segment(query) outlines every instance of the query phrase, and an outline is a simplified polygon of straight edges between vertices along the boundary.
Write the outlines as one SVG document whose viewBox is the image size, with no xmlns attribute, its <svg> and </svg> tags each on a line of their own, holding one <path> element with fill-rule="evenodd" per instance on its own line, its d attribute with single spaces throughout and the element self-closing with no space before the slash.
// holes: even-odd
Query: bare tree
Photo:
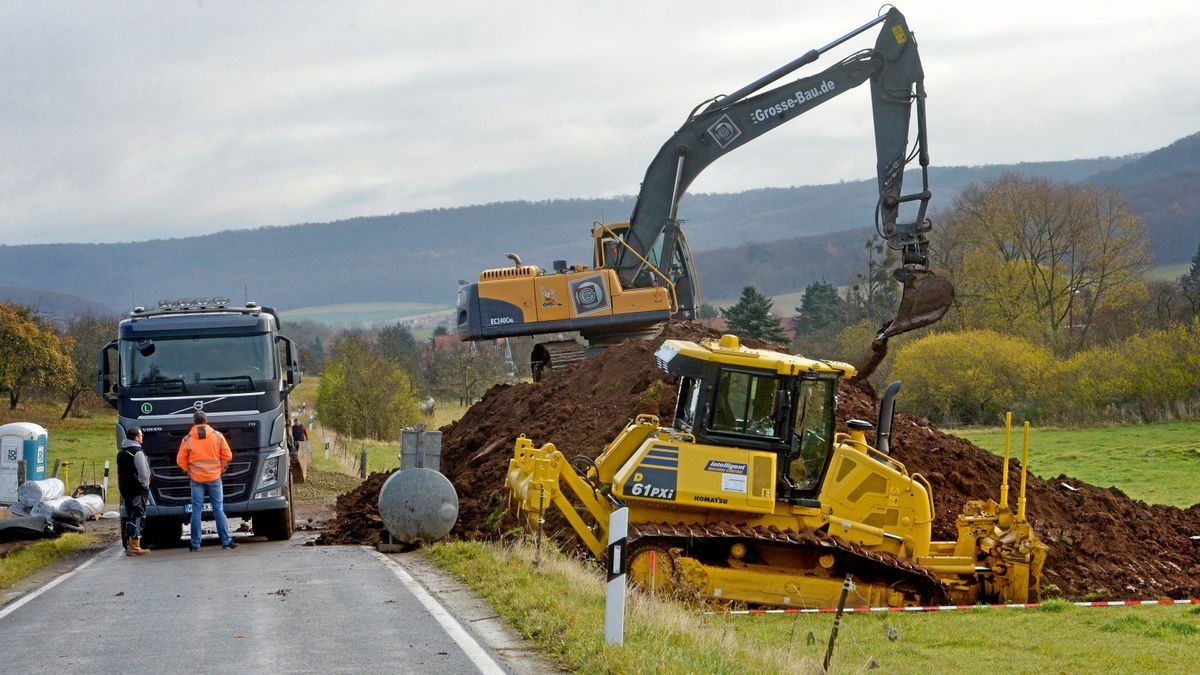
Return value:
<svg viewBox="0 0 1200 675">
<path fill-rule="evenodd" d="M 78 402 L 79 397 L 90 391 L 96 386 L 97 368 L 97 357 L 100 350 L 114 335 L 120 319 L 114 316 L 101 316 L 87 313 L 80 315 L 72 316 L 67 323 L 65 334 L 70 342 L 68 353 L 72 363 L 72 370 L 70 378 L 66 380 L 63 390 L 67 400 L 60 419 L 66 419 Z"/>
<path fill-rule="evenodd" d="M 1097 314 L 1124 299 L 1117 291 L 1142 284 L 1150 263 L 1144 226 L 1113 187 L 1077 186 L 1008 174 L 981 186 L 972 186 L 960 193 L 949 215 L 947 233 L 938 240 L 948 244 L 938 260 L 958 286 L 962 301 L 987 304 L 982 313 L 1007 317 L 1001 320 L 1011 325 L 1021 320 L 1034 321 L 1033 334 L 1064 350 L 1079 349 L 1088 339 L 1090 327 Z"/>
</svg>

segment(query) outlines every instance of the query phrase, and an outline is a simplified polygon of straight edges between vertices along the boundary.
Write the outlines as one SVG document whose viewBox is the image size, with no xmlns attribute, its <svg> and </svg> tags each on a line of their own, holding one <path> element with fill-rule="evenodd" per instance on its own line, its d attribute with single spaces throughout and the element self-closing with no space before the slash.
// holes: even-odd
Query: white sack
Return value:
<svg viewBox="0 0 1200 675">
<path fill-rule="evenodd" d="M 29 507 L 35 506 L 40 502 L 65 496 L 65 487 L 62 480 L 54 478 L 35 481 L 28 481 L 19 486 L 17 493 L 18 502 Z"/>
</svg>

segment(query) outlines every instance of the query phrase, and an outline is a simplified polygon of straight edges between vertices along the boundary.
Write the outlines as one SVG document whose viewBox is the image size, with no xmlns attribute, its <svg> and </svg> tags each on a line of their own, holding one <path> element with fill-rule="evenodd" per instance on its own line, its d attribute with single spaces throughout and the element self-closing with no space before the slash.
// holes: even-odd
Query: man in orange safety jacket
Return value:
<svg viewBox="0 0 1200 675">
<path fill-rule="evenodd" d="M 233 549 L 238 547 L 229 534 L 227 519 L 223 510 L 223 488 L 221 476 L 232 459 L 232 452 L 223 435 L 207 424 L 207 416 L 203 411 L 196 411 L 193 416 L 194 425 L 181 442 L 176 461 L 178 465 L 191 479 L 190 551 L 195 552 L 200 550 L 202 512 L 206 493 L 209 500 L 223 550 Z"/>
</svg>

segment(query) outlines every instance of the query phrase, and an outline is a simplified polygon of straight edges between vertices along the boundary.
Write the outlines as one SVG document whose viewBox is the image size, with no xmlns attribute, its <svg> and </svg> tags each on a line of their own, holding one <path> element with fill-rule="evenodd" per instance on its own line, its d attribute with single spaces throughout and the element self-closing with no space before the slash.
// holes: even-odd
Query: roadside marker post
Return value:
<svg viewBox="0 0 1200 675">
<path fill-rule="evenodd" d="M 605 644 L 623 645 L 626 575 L 625 565 L 628 534 L 628 507 L 621 507 L 611 514 L 609 520 L 608 551 L 608 567 L 605 610 Z"/>
<path fill-rule="evenodd" d="M 107 497 L 109 485 L 110 469 L 110 461 L 105 459 L 104 466 L 102 487 L 103 491 L 103 498 L 107 503 Z"/>
</svg>

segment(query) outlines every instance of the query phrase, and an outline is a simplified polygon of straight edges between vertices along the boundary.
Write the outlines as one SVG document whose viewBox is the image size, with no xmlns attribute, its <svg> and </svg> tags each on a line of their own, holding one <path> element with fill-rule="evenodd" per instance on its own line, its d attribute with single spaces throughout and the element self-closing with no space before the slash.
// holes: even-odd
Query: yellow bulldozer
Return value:
<svg viewBox="0 0 1200 675">
<path fill-rule="evenodd" d="M 582 456 L 570 461 L 550 442 L 540 447 L 523 435 L 517 439 L 505 484 L 514 510 L 529 527 L 539 527 L 552 508 L 560 512 L 596 559 L 606 559 L 610 513 L 628 507 L 627 571 L 634 582 L 645 589 L 729 602 L 790 607 L 831 607 L 837 603 L 845 577 L 852 574 L 858 590 L 847 606 L 913 606 L 949 602 L 957 604 L 1038 602 L 1046 550 L 1025 516 L 1024 479 L 1016 513 L 1008 508 L 1007 470 L 999 499 L 970 500 L 958 516 L 956 541 L 932 541 L 934 506 L 930 482 L 888 455 L 895 385 L 884 394 L 877 423 L 849 420 L 847 433 L 834 433 L 838 382 L 855 374 L 851 365 L 742 346 L 735 335 L 699 341 L 666 340 L 655 354 L 657 366 L 680 381 L 673 425 L 664 428 L 656 416 L 639 415 L 593 460 Z M 866 439 L 871 429 L 877 428 L 873 448 Z"/>
</svg>

